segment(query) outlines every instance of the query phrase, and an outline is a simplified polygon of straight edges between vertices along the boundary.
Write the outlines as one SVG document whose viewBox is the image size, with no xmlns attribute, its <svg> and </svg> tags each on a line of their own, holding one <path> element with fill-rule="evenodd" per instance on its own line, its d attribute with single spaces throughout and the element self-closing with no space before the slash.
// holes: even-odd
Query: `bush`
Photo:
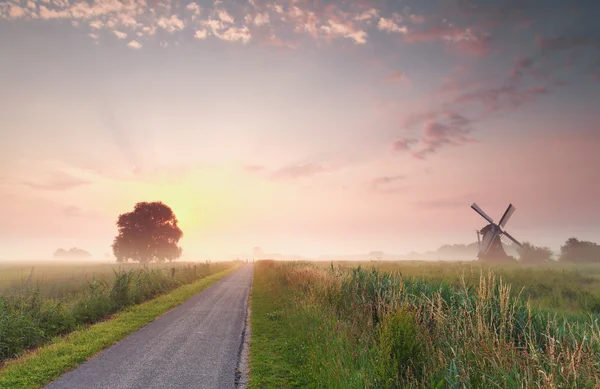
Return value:
<svg viewBox="0 0 600 389">
<path fill-rule="evenodd" d="M 552 257 L 552 250 L 547 247 L 541 247 L 535 246 L 525 241 L 518 250 L 521 262 L 526 263 L 542 263 L 550 261 Z"/>
<path fill-rule="evenodd" d="M 410 311 L 404 308 L 385 315 L 378 329 L 376 375 L 381 387 L 389 388 L 400 387 L 403 378 L 407 376 L 420 377 L 423 371 L 426 359 L 424 336 L 426 329 L 419 324 L 415 315 Z"/>
</svg>

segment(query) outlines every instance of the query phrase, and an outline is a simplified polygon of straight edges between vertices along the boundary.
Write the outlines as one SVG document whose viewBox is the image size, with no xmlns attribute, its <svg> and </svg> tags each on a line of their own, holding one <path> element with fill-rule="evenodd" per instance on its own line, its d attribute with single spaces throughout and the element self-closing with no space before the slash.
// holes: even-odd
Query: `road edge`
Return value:
<svg viewBox="0 0 600 389">
<path fill-rule="evenodd" d="M 241 341 L 235 375 L 235 389 L 247 389 L 249 378 L 249 353 L 251 333 L 250 319 L 251 315 L 251 300 L 254 276 L 254 266 L 253 264 L 251 282 L 246 302 L 246 313 L 244 321 L 244 327 L 241 336 Z"/>
</svg>

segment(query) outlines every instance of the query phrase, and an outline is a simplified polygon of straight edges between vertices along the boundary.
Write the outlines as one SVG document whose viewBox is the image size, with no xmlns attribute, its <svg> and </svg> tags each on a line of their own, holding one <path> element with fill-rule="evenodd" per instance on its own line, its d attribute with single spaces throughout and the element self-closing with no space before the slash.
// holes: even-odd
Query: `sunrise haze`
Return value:
<svg viewBox="0 0 600 389">
<path fill-rule="evenodd" d="M 306 1 L 187 1 L 49 0 L 0 2 L 0 259 L 50 259 L 57 248 L 78 247 L 104 259 L 117 232 L 116 219 L 140 201 L 162 201 L 173 209 L 185 234 L 181 242 L 186 259 L 206 253 L 215 256 L 246 252 L 259 245 L 267 252 L 306 255 L 366 253 L 374 249 L 397 254 L 434 249 L 445 243 L 472 243 L 485 221 L 469 207 L 474 200 L 497 221 L 510 202 L 517 208 L 506 228 L 515 238 L 558 250 L 568 237 L 600 241 L 600 47 L 600 4 L 596 1 L 485 1 L 481 0 L 312 2 Z"/>
</svg>

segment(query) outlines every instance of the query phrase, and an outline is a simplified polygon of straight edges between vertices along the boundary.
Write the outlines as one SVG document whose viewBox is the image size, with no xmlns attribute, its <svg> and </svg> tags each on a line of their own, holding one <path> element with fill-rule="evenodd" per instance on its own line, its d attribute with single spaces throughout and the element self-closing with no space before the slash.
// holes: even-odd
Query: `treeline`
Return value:
<svg viewBox="0 0 600 389">
<path fill-rule="evenodd" d="M 541 247 L 535 246 L 527 242 L 523 243 L 523 247 L 519 249 L 520 261 L 527 263 L 537 263 L 546 262 L 552 260 L 556 260 L 564 262 L 584 264 L 582 263 L 600 263 L 600 245 L 593 242 L 581 240 L 571 237 L 561 247 L 560 253 L 557 258 L 553 258 L 553 253 L 551 249 L 547 247 Z"/>
</svg>

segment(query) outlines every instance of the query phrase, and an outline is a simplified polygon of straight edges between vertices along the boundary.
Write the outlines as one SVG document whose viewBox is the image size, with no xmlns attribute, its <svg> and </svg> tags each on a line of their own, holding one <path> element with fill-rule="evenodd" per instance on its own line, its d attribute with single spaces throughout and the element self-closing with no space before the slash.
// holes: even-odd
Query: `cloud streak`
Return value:
<svg viewBox="0 0 600 389">
<path fill-rule="evenodd" d="M 55 191 L 65 191 L 86 185 L 90 184 L 92 182 L 87 180 L 71 176 L 65 173 L 56 173 L 52 175 L 50 179 L 42 183 L 27 181 L 22 184 L 31 188 L 40 190 Z"/>
</svg>

